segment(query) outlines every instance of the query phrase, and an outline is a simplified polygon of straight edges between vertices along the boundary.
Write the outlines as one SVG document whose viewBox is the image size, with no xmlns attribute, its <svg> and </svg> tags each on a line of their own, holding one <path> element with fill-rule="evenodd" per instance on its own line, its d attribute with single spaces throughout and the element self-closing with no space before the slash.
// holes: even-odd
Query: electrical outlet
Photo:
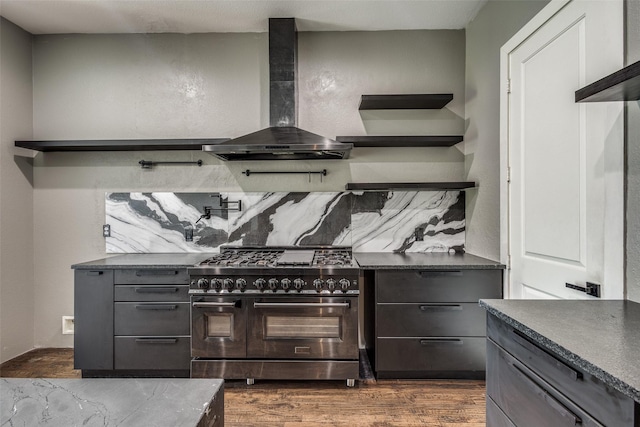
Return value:
<svg viewBox="0 0 640 427">
<path fill-rule="evenodd" d="M 65 335 L 74 334 L 74 316 L 62 316 L 62 334 Z"/>
<path fill-rule="evenodd" d="M 109 224 L 105 224 L 104 226 L 103 224 L 103 237 L 109 237 L 111 236 L 110 231 L 110 226 Z"/>
<path fill-rule="evenodd" d="M 193 240 L 193 228 L 187 227 L 184 229 L 185 241 L 189 242 L 192 242 Z"/>
</svg>

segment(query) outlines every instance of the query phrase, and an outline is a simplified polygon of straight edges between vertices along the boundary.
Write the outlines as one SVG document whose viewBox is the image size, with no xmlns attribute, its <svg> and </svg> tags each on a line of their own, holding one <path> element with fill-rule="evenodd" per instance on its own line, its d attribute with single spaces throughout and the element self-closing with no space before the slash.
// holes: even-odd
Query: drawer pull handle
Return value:
<svg viewBox="0 0 640 427">
<path fill-rule="evenodd" d="M 235 302 L 195 302 L 191 304 L 195 308 L 205 308 L 236 307 L 237 305 L 237 301 Z"/>
<path fill-rule="evenodd" d="M 513 330 L 514 334 L 514 341 L 522 347 L 547 361 L 551 363 L 560 371 L 574 381 L 581 380 L 583 377 L 582 373 L 572 368 L 532 342 L 529 338 L 517 330 Z"/>
<path fill-rule="evenodd" d="M 136 272 L 136 276 L 140 277 L 141 276 L 169 276 L 178 275 L 179 271 L 173 270 L 137 270 Z"/>
<path fill-rule="evenodd" d="M 103 274 L 103 271 L 88 271 L 87 274 L 89 276 L 99 276 Z"/>
<path fill-rule="evenodd" d="M 421 277 L 426 278 L 430 277 L 447 276 L 462 276 L 463 274 L 462 270 L 426 270 L 422 271 L 419 271 L 418 274 Z"/>
<path fill-rule="evenodd" d="M 135 308 L 141 310 L 162 310 L 169 311 L 178 309 L 177 305 L 157 304 L 146 304 L 142 305 L 136 305 Z"/>
<path fill-rule="evenodd" d="M 516 373 L 530 388 L 535 394 L 539 396 L 554 410 L 563 418 L 569 420 L 572 425 L 582 425 L 582 420 L 567 408 L 563 404 L 550 394 L 536 382 L 525 372 L 518 366 L 514 364 L 509 364 L 514 368 Z"/>
<path fill-rule="evenodd" d="M 418 307 L 422 311 L 461 311 L 463 307 L 459 304 L 423 304 Z"/>
<path fill-rule="evenodd" d="M 421 339 L 420 342 L 421 345 L 439 344 L 456 345 L 463 345 L 463 342 L 464 343 L 462 339 L 454 338 L 435 338 L 433 339 Z"/>
<path fill-rule="evenodd" d="M 155 294 L 164 293 L 173 293 L 178 292 L 179 289 L 176 287 L 144 287 L 140 288 L 135 288 L 135 292 L 138 293 L 144 294 L 157 293 Z"/>
<path fill-rule="evenodd" d="M 177 338 L 161 338 L 163 339 L 157 338 L 138 338 L 134 341 L 137 343 L 148 344 L 174 344 L 178 342 Z"/>
</svg>

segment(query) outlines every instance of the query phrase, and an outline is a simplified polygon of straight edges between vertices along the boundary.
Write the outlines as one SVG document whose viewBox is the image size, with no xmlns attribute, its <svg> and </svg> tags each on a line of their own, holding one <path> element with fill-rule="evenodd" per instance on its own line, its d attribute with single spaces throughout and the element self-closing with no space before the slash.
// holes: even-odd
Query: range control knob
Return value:
<svg viewBox="0 0 640 427">
<path fill-rule="evenodd" d="M 276 290 L 278 284 L 278 280 L 274 278 L 270 279 L 269 278 L 268 285 L 269 289 L 272 290 Z"/>
<path fill-rule="evenodd" d="M 263 278 L 259 278 L 254 282 L 254 286 L 259 290 L 263 290 L 265 286 L 266 282 Z"/>
<path fill-rule="evenodd" d="M 286 291 L 289 290 L 289 289 L 291 285 L 291 280 L 286 278 L 281 280 L 281 284 L 282 288 Z"/>
<path fill-rule="evenodd" d="M 332 292 L 335 290 L 336 286 L 336 281 L 333 279 L 327 279 L 326 281 L 327 287 L 330 292 Z"/>
<path fill-rule="evenodd" d="M 343 292 L 346 292 L 348 289 L 350 285 L 350 281 L 346 279 L 342 278 L 339 282 L 340 287 Z"/>
<path fill-rule="evenodd" d="M 299 291 L 303 288 L 304 284 L 304 282 L 302 279 L 298 278 L 293 281 L 294 289 L 298 291 Z"/>
<path fill-rule="evenodd" d="M 210 284 L 210 288 L 212 289 L 216 289 L 216 290 L 221 288 L 222 284 L 220 279 L 211 279 Z"/>
<path fill-rule="evenodd" d="M 223 280 L 222 287 L 223 290 L 230 290 L 232 289 L 234 285 L 234 281 L 232 279 L 228 278 L 227 278 Z"/>
<path fill-rule="evenodd" d="M 323 280 L 319 279 L 315 279 L 313 283 L 313 285 L 317 291 L 318 292 L 320 292 L 322 289 L 324 282 Z"/>
<path fill-rule="evenodd" d="M 209 287 L 209 283 L 208 279 L 204 278 L 200 278 L 197 282 L 197 287 L 203 289 L 205 289 Z"/>
<path fill-rule="evenodd" d="M 240 278 L 236 280 L 236 289 L 243 291 L 246 287 L 246 280 L 242 278 Z"/>
</svg>

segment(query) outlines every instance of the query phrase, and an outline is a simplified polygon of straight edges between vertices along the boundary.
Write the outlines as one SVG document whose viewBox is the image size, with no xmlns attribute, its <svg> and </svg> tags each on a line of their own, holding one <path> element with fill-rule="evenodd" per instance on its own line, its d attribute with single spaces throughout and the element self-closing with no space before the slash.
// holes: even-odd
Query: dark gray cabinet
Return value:
<svg viewBox="0 0 640 427">
<path fill-rule="evenodd" d="M 113 370 L 113 296 L 114 292 L 113 283 L 113 270 L 75 270 L 74 275 L 74 365 L 75 369 L 92 370 Z"/>
<path fill-rule="evenodd" d="M 148 269 L 123 269 L 96 271 L 76 270 L 75 297 L 76 324 L 75 347 L 75 364 L 77 369 L 82 369 L 84 376 L 155 376 L 188 377 L 190 365 L 190 318 L 187 269 L 152 268 Z"/>
<path fill-rule="evenodd" d="M 489 313 L 487 319 L 487 423 L 488 427 L 505 425 L 522 426 L 544 425 L 555 426 L 573 425 L 594 426 L 637 426 L 636 405 L 634 401 L 568 361 L 563 359 L 524 334 Z"/>
<path fill-rule="evenodd" d="M 480 298 L 502 298 L 502 270 L 496 269 L 474 270 L 470 269 L 450 270 L 420 270 L 379 270 L 375 272 L 374 329 L 374 346 L 370 350 L 370 356 L 374 361 L 375 370 L 379 378 L 484 378 L 486 342 L 484 319 L 484 311 L 477 305 Z"/>
</svg>

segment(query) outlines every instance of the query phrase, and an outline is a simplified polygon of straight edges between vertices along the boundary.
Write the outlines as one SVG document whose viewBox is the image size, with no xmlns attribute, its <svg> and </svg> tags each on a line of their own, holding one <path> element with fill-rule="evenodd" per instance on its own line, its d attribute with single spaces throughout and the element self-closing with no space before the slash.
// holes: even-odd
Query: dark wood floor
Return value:
<svg viewBox="0 0 640 427">
<path fill-rule="evenodd" d="M 259 427 L 278 426 L 282 427 L 347 426 L 455 426 L 472 427 L 485 425 L 485 381 L 436 380 L 404 381 L 389 380 L 360 382 L 354 388 L 347 388 L 344 381 L 257 381 L 252 387 L 241 381 L 230 381 L 225 384 L 225 426 Z M 21 377 L 80 378 L 80 372 L 73 369 L 73 349 L 37 349 L 4 363 L 0 367 L 0 377 Z"/>
</svg>

